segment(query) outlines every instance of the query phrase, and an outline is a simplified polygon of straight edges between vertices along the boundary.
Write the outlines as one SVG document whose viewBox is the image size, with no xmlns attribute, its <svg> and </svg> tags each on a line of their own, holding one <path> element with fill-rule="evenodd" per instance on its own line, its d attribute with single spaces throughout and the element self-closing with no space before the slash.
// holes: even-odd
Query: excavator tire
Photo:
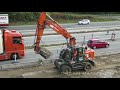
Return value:
<svg viewBox="0 0 120 90">
<path fill-rule="evenodd" d="M 70 66 L 66 65 L 62 65 L 60 69 L 61 72 L 63 73 L 67 73 L 72 71 L 72 68 Z"/>
<path fill-rule="evenodd" d="M 62 60 L 60 59 L 58 59 L 54 61 L 54 64 L 57 69 L 58 67 L 57 66 L 57 62 L 62 62 Z"/>
<path fill-rule="evenodd" d="M 84 65 L 83 70 L 85 71 L 89 71 L 93 68 L 92 67 L 91 63 L 87 62 L 84 62 Z"/>
</svg>

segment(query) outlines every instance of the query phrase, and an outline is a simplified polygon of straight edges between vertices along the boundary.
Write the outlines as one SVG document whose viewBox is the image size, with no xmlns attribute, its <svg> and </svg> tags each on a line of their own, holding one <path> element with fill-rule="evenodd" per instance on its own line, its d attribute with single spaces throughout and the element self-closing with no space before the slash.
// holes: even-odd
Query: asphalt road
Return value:
<svg viewBox="0 0 120 90">
<path fill-rule="evenodd" d="M 85 41 L 87 41 L 92 38 L 92 34 L 93 36 L 93 38 L 98 38 L 102 40 L 110 39 L 111 37 L 111 33 L 112 35 L 113 31 L 109 31 L 109 35 L 105 35 L 108 33 L 105 31 L 103 32 L 98 32 L 84 33 L 71 34 L 72 36 L 76 38 L 77 42 L 83 42 L 84 41 L 84 37 L 85 37 Z M 43 36 L 41 40 L 41 45 L 46 45 L 57 44 L 66 43 L 66 39 L 61 35 L 45 35 L 47 36 Z M 35 36 L 30 36 L 32 37 L 24 37 L 25 46 L 32 46 L 34 43 Z M 120 38 L 120 31 L 115 31 L 116 35 L 116 39 L 119 38 Z"/>
<path fill-rule="evenodd" d="M 113 21 L 109 22 L 92 22 L 88 25 L 78 25 L 77 23 L 63 24 L 59 24 L 68 30 L 68 32 L 71 32 L 71 30 L 80 30 L 80 31 L 84 29 L 108 29 L 109 28 L 120 29 L 120 21 Z M 9 26 L 8 28 L 9 30 L 13 30 L 13 29 L 18 31 L 22 33 L 23 35 L 34 34 L 36 29 L 36 25 L 24 25 L 20 26 Z M 46 27 L 46 28 L 44 32 L 44 33 L 48 33 L 51 32 L 56 33 L 47 26 Z"/>
<path fill-rule="evenodd" d="M 101 26 L 99 27 L 106 26 L 111 26 L 115 25 L 120 26 L 120 21 L 111 21 L 107 22 L 92 22 L 88 25 L 78 25 L 76 21 L 76 23 L 64 24 L 59 24 L 62 26 L 66 28 L 71 28 L 74 27 L 72 28 L 79 27 L 88 27 L 92 26 L 90 27 Z M 35 25 L 27 25 L 13 26 L 9 26 L 8 29 L 12 29 L 21 30 L 25 30 L 36 29 L 36 22 Z M 50 27 L 45 27 L 48 28 Z"/>
</svg>

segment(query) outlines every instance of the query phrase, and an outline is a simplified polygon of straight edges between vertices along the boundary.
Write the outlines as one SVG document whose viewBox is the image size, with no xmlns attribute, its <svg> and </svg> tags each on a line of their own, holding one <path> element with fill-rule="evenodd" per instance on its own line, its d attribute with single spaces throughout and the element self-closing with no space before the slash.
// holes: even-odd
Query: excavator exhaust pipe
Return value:
<svg viewBox="0 0 120 90">
<path fill-rule="evenodd" d="M 48 59 L 53 55 L 48 49 L 44 48 L 40 48 L 40 52 L 39 53 L 43 58 Z"/>
</svg>

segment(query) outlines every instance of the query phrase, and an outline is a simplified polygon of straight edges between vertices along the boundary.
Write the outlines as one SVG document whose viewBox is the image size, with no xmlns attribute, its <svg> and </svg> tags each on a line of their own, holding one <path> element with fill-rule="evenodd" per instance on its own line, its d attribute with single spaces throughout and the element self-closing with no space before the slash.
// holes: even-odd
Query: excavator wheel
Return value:
<svg viewBox="0 0 120 90">
<path fill-rule="evenodd" d="M 62 65 L 60 69 L 61 72 L 63 73 L 67 73 L 72 71 L 72 68 L 70 66 L 66 65 Z"/>
<path fill-rule="evenodd" d="M 63 60 L 60 59 L 58 59 L 54 61 L 54 64 L 57 69 L 58 67 L 57 66 L 57 62 L 61 62 Z"/>
<path fill-rule="evenodd" d="M 84 62 L 84 65 L 83 70 L 85 71 L 89 71 L 93 68 L 92 67 L 91 63 L 87 62 Z"/>
</svg>

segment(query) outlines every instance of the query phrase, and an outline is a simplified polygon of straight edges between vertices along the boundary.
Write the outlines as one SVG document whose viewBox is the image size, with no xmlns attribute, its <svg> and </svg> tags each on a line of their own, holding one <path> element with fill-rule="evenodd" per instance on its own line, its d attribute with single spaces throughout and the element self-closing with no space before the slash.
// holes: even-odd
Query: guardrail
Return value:
<svg viewBox="0 0 120 90">
<path fill-rule="evenodd" d="M 79 31 L 75 29 L 75 31 L 68 31 L 72 34 L 81 33 L 85 33 L 96 32 L 100 32 L 107 31 L 105 32 L 110 31 L 114 31 L 112 30 L 119 31 L 120 29 L 120 28 L 112 28 L 104 29 L 100 28 L 102 29 L 82 29 L 82 31 L 79 30 Z M 55 32 L 50 33 L 52 32 L 47 33 L 49 32 L 43 34 L 44 36 L 47 35 L 60 35 Z M 22 33 L 23 37 L 35 36 L 35 34 L 31 33 L 32 34 L 28 33 L 30 34 L 23 34 Z"/>
</svg>

